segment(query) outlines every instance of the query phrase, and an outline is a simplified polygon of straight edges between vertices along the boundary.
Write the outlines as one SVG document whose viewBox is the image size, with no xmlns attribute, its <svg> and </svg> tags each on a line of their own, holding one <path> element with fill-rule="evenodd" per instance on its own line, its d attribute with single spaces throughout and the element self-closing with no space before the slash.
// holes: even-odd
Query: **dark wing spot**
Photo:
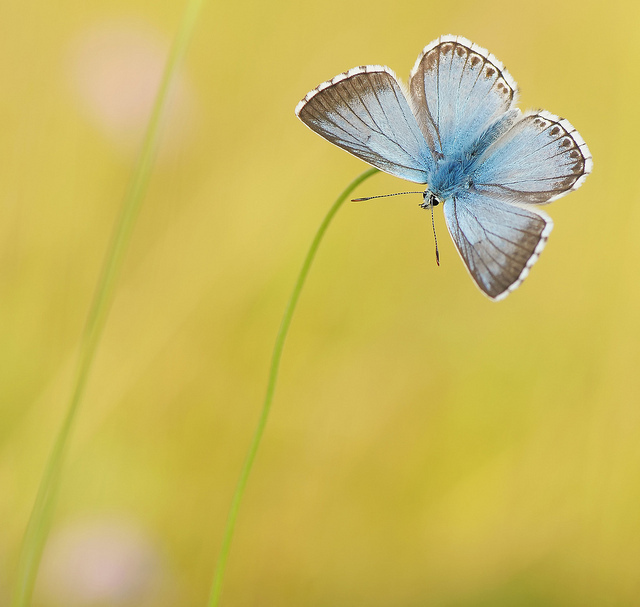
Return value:
<svg viewBox="0 0 640 607">
<path fill-rule="evenodd" d="M 443 43 L 440 47 L 441 51 L 443 55 L 447 55 L 452 52 L 453 48 L 454 48 L 453 43 Z"/>
</svg>

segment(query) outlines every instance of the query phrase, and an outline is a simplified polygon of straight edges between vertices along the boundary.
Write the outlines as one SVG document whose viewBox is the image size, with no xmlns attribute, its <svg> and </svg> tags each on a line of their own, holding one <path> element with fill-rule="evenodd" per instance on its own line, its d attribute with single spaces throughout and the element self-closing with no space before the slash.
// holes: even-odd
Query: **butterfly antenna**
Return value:
<svg viewBox="0 0 640 607">
<path fill-rule="evenodd" d="M 436 261 L 438 266 L 440 265 L 439 260 L 439 253 L 437 239 L 434 217 L 434 205 L 430 204 L 431 211 L 432 225 L 433 232 L 434 236 L 435 246 Z"/>
<path fill-rule="evenodd" d="M 373 196 L 369 197 L 365 197 L 353 199 L 351 199 L 351 202 L 361 202 L 366 201 L 377 198 L 386 197 L 409 194 L 423 194 L 423 192 L 402 192 L 398 193 L 394 193 L 390 194 Z"/>
</svg>

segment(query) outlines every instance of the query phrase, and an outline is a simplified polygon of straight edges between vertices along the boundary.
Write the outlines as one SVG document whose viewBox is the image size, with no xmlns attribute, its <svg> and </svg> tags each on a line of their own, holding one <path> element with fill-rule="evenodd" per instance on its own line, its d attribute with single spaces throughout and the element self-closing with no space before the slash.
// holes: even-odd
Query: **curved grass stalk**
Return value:
<svg viewBox="0 0 640 607">
<path fill-rule="evenodd" d="M 204 0 L 189 0 L 167 62 L 144 138 L 140 155 L 105 257 L 81 340 L 78 363 L 73 390 L 66 414 L 46 464 L 22 544 L 17 576 L 11 607 L 27 607 L 30 603 L 45 543 L 49 532 L 69 440 L 102 334 L 124 258 L 139 211 L 147 189 L 159 145 L 162 119 L 166 112 L 170 86 L 183 60 Z"/>
<path fill-rule="evenodd" d="M 302 289 L 319 246 L 330 223 L 339 209 L 356 187 L 379 170 L 374 168 L 366 171 L 351 182 L 335 201 L 322 222 L 313 240 L 302 266 L 283 316 L 274 346 L 265 397 L 259 419 L 242 468 L 232 500 L 224 532 L 208 603 L 208 607 L 218 607 L 224 576 L 239 510 L 249 477 L 267 422 L 275 389 L 281 357 L 290 324 Z"/>
</svg>

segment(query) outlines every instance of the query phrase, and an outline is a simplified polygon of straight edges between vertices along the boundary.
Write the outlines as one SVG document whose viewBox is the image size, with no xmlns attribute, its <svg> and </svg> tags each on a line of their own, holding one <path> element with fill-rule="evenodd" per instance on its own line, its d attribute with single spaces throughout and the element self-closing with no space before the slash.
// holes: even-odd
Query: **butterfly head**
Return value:
<svg viewBox="0 0 640 607">
<path fill-rule="evenodd" d="M 428 189 L 423 192 L 423 202 L 419 206 L 424 209 L 431 209 L 436 206 L 443 202 L 438 196 L 429 189 Z"/>
</svg>

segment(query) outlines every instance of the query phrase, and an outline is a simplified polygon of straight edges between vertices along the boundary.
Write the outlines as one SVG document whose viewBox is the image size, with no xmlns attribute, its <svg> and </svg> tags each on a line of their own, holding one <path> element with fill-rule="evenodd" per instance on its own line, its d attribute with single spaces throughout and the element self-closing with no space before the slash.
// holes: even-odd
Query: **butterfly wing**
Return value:
<svg viewBox="0 0 640 607">
<path fill-rule="evenodd" d="M 530 269 L 537 260 L 546 243 L 553 226 L 551 219 L 545 213 L 522 208 L 469 190 L 457 198 L 447 199 L 443 205 L 446 224 L 459 253 L 476 284 L 491 299 L 500 300 L 518 287 L 527 276 Z"/>
<path fill-rule="evenodd" d="M 525 115 L 489 146 L 480 158 L 473 179 L 474 187 L 480 192 L 505 200 L 519 203 L 538 204 L 548 203 L 579 187 L 591 171 L 593 163 L 590 152 L 583 139 L 569 122 L 545 111 Z"/>
<path fill-rule="evenodd" d="M 414 109 L 425 138 L 433 152 L 446 156 L 457 155 L 463 150 L 472 148 L 492 124 L 503 118 L 507 113 L 517 115 L 517 111 L 510 112 L 517 94 L 517 85 L 500 61 L 483 48 L 460 36 L 443 36 L 426 46 L 411 72 L 409 87 Z"/>
<path fill-rule="evenodd" d="M 329 141 L 377 168 L 391 174 L 416 183 L 426 183 L 434 162 L 414 115 L 400 85 L 391 70 L 382 66 L 363 66 L 348 71 L 322 84 L 306 95 L 296 108 L 296 114 L 311 129 Z"/>
<path fill-rule="evenodd" d="M 592 168 L 591 155 L 583 139 L 568 122 L 547 112 L 540 112 L 522 116 L 484 150 L 471 174 L 472 186 L 454 198 L 445 202 L 444 213 L 448 228 L 461 256 L 474 279 L 483 292 L 493 299 L 501 299 L 520 285 L 544 247 L 552 227 L 552 221 L 543 213 L 520 205 L 548 203 L 580 186 Z"/>
</svg>

